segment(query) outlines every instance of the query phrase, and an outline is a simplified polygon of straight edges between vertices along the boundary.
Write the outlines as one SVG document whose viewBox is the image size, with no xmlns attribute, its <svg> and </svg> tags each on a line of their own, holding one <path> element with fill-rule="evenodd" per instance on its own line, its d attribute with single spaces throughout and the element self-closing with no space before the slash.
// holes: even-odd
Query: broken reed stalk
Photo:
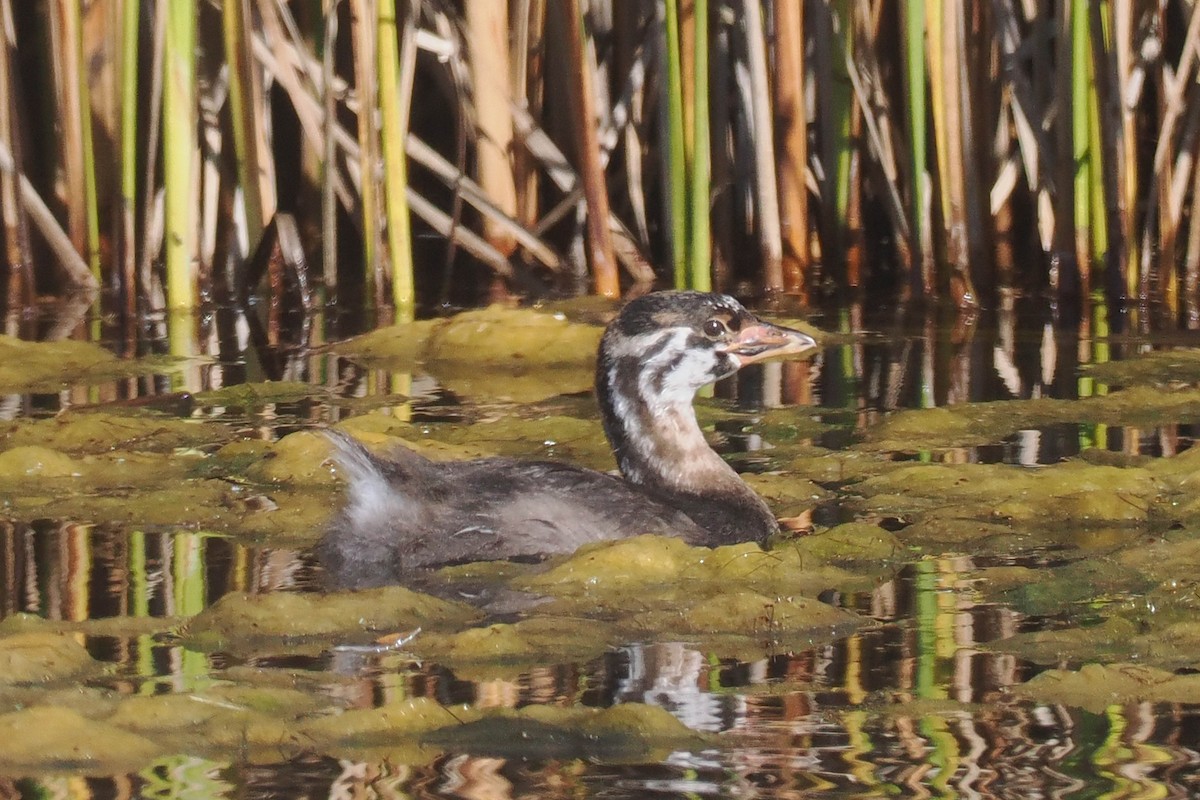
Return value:
<svg viewBox="0 0 1200 800">
<path fill-rule="evenodd" d="M 163 125 L 163 160 L 165 200 L 165 228 L 164 243 L 168 308 L 174 311 L 188 311 L 195 307 L 197 299 L 195 260 L 195 194 L 193 184 L 193 160 L 196 153 L 196 107 L 195 57 L 196 9 L 195 0 L 175 0 L 168 4 L 164 45 Z"/>
</svg>

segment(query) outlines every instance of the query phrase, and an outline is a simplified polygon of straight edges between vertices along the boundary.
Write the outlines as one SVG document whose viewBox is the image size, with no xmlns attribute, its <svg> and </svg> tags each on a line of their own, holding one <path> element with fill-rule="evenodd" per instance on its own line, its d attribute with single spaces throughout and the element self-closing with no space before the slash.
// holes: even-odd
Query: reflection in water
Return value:
<svg viewBox="0 0 1200 800">
<path fill-rule="evenodd" d="M 593 661 L 539 665 L 517 676 L 476 682 L 402 654 L 298 656 L 285 648 L 248 659 L 189 651 L 175 639 L 103 631 L 88 637 L 89 651 L 116 668 L 95 683 L 124 692 L 185 692 L 244 668 L 318 685 L 343 708 L 376 707 L 416 697 L 487 707 L 653 704 L 666 709 L 694 730 L 717 734 L 709 749 L 675 753 L 661 763 L 612 765 L 548 759 L 534 751 L 522 762 L 455 752 L 418 768 L 386 750 L 372 761 L 300 755 L 278 764 L 226 763 L 179 755 L 133 774 L 87 781 L 38 777 L 0 784 L 0 796 L 31 794 L 87 796 L 457 797 L 461 798 L 719 796 L 796 798 L 812 796 L 1115 797 L 1200 797 L 1200 713 L 1179 705 L 1117 705 L 1095 715 L 1011 698 L 1006 690 L 1029 679 L 1037 668 L 986 648 L 989 642 L 1058 623 L 978 599 L 974 583 L 980 569 L 1002 563 L 995 557 L 931 554 L 867 591 L 837 599 L 879 623 L 829 645 L 779 653 L 766 641 L 757 660 L 722 660 L 686 642 L 630 643 Z M 832 346 L 813 362 L 764 365 L 716 388 L 722 412 L 756 412 L 789 406 L 816 407 L 827 426 L 817 443 L 845 447 L 894 410 L 993 400 L 1099 396 L 1108 389 L 1078 372 L 1081 365 L 1122 358 L 1149 346 L 1146 339 L 1107 340 L 1109 320 L 1099 310 L 1073 326 L 1047 310 L 1012 305 L 971 318 L 858 306 L 816 321 L 825 328 L 870 333 Z M 45 417 L 71 407 L 152 403 L 158 412 L 224 420 L 247 436 L 272 439 L 375 406 L 430 426 L 546 408 L 472 404 L 449 377 L 387 373 L 308 348 L 314 341 L 261 333 L 248 319 L 222 309 L 182 352 L 212 353 L 216 362 L 195 364 L 173 378 L 135 378 L 48 395 L 8 396 L 0 404 L 7 417 Z M 184 620 L 231 592 L 302 591 L 312 580 L 303 555 L 202 533 L 44 520 L 0 521 L 0 620 L 22 612 L 55 621 L 155 618 Z M 920 453 L 919 458 L 957 462 L 1053 463 L 1093 445 L 1128 454 L 1168 455 L 1191 446 L 1195 428 L 1183 423 L 1140 429 L 1062 423 L 1017 432 L 998 443 Z M 303 381 L 327 388 L 326 398 L 248 407 L 197 403 L 186 399 L 198 392 L 267 378 Z M 773 440 L 742 418 L 716 425 L 728 451 L 743 450 L 769 467 Z M 1065 563 L 1082 553 L 1065 551 L 1015 554 L 1008 563 Z M 575 413 L 571 398 L 550 398 L 556 413 Z M 520 443 L 533 455 L 554 443 Z"/>
<path fill-rule="evenodd" d="M 331 694 L 347 706 L 375 706 L 419 695 L 482 706 L 656 704 L 694 729 L 722 735 L 709 750 L 674 753 L 662 764 L 612 766 L 539 759 L 535 751 L 523 762 L 455 753 L 418 769 L 390 763 L 305 759 L 249 768 L 180 756 L 109 785 L 92 783 L 92 797 L 119 793 L 121 783 L 136 796 L 163 790 L 183 796 L 202 789 L 204 796 L 392 796 L 496 798 L 576 796 L 591 792 L 622 798 L 685 794 L 788 797 L 801 793 L 884 797 L 899 794 L 993 797 L 1063 796 L 1083 787 L 1109 786 L 1113 796 L 1187 797 L 1200 786 L 1200 714 L 1192 708 L 1144 704 L 1109 707 L 1102 716 L 1005 698 L 1005 689 L 1031 678 L 1032 668 L 981 646 L 1036 624 L 1008 608 L 976 602 L 973 589 L 976 561 L 963 556 L 918 561 L 870 592 L 845 600 L 881 623 L 827 646 L 744 661 L 717 660 L 685 643 L 630 644 L 590 663 L 539 666 L 510 680 L 460 681 L 451 670 L 389 654 L 341 664 L 346 678 Z M 5 527 L 1 540 L 5 616 L 26 611 L 50 619 L 98 619 L 119 615 L 186 616 L 231 591 L 275 591 L 304 583 L 304 565 L 292 554 L 247 548 L 216 537 L 187 534 L 131 534 L 126 531 L 39 523 Z M 216 680 L 237 660 L 189 653 L 177 644 L 107 636 L 92 654 L 117 664 L 126 680 L 159 682 L 160 690 L 189 691 L 202 676 Z M 282 650 L 277 661 L 266 655 L 255 660 L 260 669 L 309 670 L 316 679 L 337 661 L 286 659 Z M 52 779 L 22 784 L 52 791 Z"/>
</svg>

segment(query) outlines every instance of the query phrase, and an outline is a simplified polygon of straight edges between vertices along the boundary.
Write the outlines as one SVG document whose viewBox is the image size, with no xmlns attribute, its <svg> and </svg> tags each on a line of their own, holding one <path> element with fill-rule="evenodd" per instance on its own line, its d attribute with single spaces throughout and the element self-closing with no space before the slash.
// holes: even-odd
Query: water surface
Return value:
<svg viewBox="0 0 1200 800">
<path fill-rule="evenodd" d="M 49 384 L 7 386 L 0 452 L 0 657 L 18 658 L 22 636 L 67 634 L 95 662 L 0 686 L 0 732 L 47 738 L 42 758 L 0 754 L 12 794 L 235 796 L 512 796 L 1188 797 L 1200 792 L 1196 611 L 1200 462 L 1192 448 L 1200 415 L 1199 336 L 1093 312 L 1074 322 L 1031 300 L 972 318 L 853 307 L 809 318 L 835 336 L 813 360 L 751 367 L 697 402 L 712 439 L 796 532 L 758 572 L 725 574 L 698 555 L 647 545 L 678 560 L 678 571 L 631 578 L 618 590 L 545 589 L 552 603 L 489 617 L 431 611 L 426 631 L 398 617 L 393 633 L 413 640 L 379 653 L 353 648 L 382 634 L 343 618 L 341 630 L 292 634 L 212 633 L 231 599 L 297 595 L 320 608 L 319 568 L 306 553 L 339 497 L 316 428 L 343 423 L 379 437 L 397 436 L 449 458 L 500 452 L 612 468 L 590 398 L 589 328 L 530 329 L 562 345 L 549 364 L 520 354 L 496 332 L 513 320 L 476 318 L 452 334 L 414 327 L 382 351 L 360 343 L 327 348 L 316 337 L 337 338 L 332 320 L 318 319 L 272 340 L 232 310 L 218 312 L 194 341 L 164 340 L 157 349 L 187 357 L 95 374 L 70 366 Z M 45 731 L 66 718 L 148 741 L 146 757 L 66 756 L 81 728 Z M 497 657 L 470 632 L 525 633 L 530 649 Z M 760 605 L 725 625 L 689 627 L 706 613 L 752 595 Z M 596 715 L 619 708 L 663 710 L 638 721 Z M 481 578 L 511 585 L 532 579 L 517 569 Z M 335 719 L 360 719 L 358 733 L 327 729 Z M 822 607 L 846 617 L 805 625 Z M 376 728 L 389 710 L 409 721 Z"/>
</svg>

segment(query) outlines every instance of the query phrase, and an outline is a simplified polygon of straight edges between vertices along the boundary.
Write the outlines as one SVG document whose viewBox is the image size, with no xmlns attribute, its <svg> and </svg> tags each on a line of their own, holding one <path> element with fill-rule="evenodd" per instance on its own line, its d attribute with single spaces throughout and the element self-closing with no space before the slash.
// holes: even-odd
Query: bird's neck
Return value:
<svg viewBox="0 0 1200 800">
<path fill-rule="evenodd" d="M 675 359 L 659 357 L 654 353 L 624 354 L 603 353 L 597 368 L 596 392 L 601 408 L 604 428 L 621 471 L 627 481 L 658 492 L 699 495 L 752 493 L 736 473 L 708 444 L 698 424 L 692 404 L 693 390 L 672 385 L 671 375 L 681 368 Z"/>
</svg>

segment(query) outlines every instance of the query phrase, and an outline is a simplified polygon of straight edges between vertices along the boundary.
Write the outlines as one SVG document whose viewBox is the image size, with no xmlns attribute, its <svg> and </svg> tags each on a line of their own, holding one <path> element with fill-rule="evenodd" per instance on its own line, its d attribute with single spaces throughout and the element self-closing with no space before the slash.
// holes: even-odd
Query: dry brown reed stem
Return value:
<svg viewBox="0 0 1200 800">
<path fill-rule="evenodd" d="M 512 47 L 512 86 L 515 104 L 524 106 L 535 119 L 540 119 L 542 110 L 545 57 L 546 0 L 513 0 L 511 10 L 515 35 Z M 512 153 L 517 205 L 515 217 L 522 226 L 530 228 L 537 224 L 539 209 L 539 175 L 536 161 L 525 147 L 515 147 Z"/>
<path fill-rule="evenodd" d="M 449 187 L 461 193 L 461 197 L 494 225 L 504 229 L 507 235 L 527 250 L 531 256 L 548 268 L 556 271 L 561 268 L 561 260 L 556 252 L 531 231 L 505 214 L 503 210 L 497 207 L 485 190 L 415 135 L 410 133 L 407 138 L 407 153 L 412 160 L 429 170 Z"/>
<path fill-rule="evenodd" d="M 334 139 L 334 130 L 337 124 L 336 116 L 337 100 L 334 85 L 334 57 L 338 34 L 339 16 L 338 12 L 339 0 L 323 0 L 322 7 L 324 34 L 322 49 L 322 94 L 321 191 L 321 231 L 322 269 L 324 285 L 328 291 L 336 291 L 338 280 L 338 220 L 336 210 L 336 145 Z"/>
<path fill-rule="evenodd" d="M 275 215 L 275 187 L 271 153 L 266 136 L 266 99 L 263 91 L 261 69 L 253 57 L 250 39 L 250 11 L 247 3 L 231 2 L 222 6 L 225 58 L 229 65 L 229 105 L 240 186 L 242 190 L 249 252 L 256 249 L 266 223 Z M 269 8 L 266 15 L 273 17 Z"/>
<path fill-rule="evenodd" d="M 12 155 L 4 145 L 0 142 L 0 172 L 15 178 L 19 189 L 21 204 L 31 221 L 46 240 L 52 251 L 67 274 L 69 288 L 74 291 L 95 292 L 98 288 L 98 284 L 90 269 L 37 190 L 24 174 L 17 172 Z"/>
<path fill-rule="evenodd" d="M 1156 252 L 1153 244 L 1155 219 L 1153 212 L 1157 206 L 1159 212 L 1158 225 L 1159 231 L 1158 260 L 1161 265 L 1158 292 L 1168 295 L 1176 291 L 1175 268 L 1178 258 L 1176 243 L 1191 182 L 1191 174 L 1196 168 L 1196 121 L 1200 108 L 1195 101 L 1197 88 L 1193 76 L 1197 68 L 1197 50 L 1200 46 L 1200 5 L 1194 5 L 1192 9 L 1179 63 L 1172 72 L 1164 61 L 1156 71 L 1157 93 L 1159 97 L 1159 124 L 1147 195 L 1147 206 L 1141 239 L 1141 257 L 1140 268 L 1144 274 L 1149 273 Z M 1185 111 L 1189 114 L 1184 133 L 1177 134 L 1176 130 Z M 1147 48 L 1162 48 L 1162 42 L 1148 43 Z"/>
<path fill-rule="evenodd" d="M 137 284 L 147 310 L 160 310 L 163 306 L 161 283 L 156 281 L 151 265 L 162 242 L 161 207 L 158 202 L 160 195 L 156 181 L 163 102 L 162 88 L 164 68 L 167 7 L 165 3 L 156 7 L 152 25 L 151 46 L 151 65 L 149 87 L 149 105 L 145 127 L 147 156 L 144 163 L 143 202 L 140 215 L 142 227 L 142 245 L 138 262 Z"/>
<path fill-rule="evenodd" d="M 622 139 L 625 145 L 623 164 L 630 211 L 640 244 L 645 245 L 651 241 L 644 176 L 645 162 L 642 132 L 646 118 L 646 108 L 650 101 L 647 95 L 647 77 L 658 56 L 658 40 L 643 28 L 645 8 L 633 3 L 617 3 L 614 7 L 614 35 L 613 74 L 628 76 L 627 91 L 623 97 L 627 104 L 626 120 L 622 123 L 614 119 L 614 128 L 610 131 L 611 137 L 610 149 L 615 149 Z"/>
<path fill-rule="evenodd" d="M 621 295 L 611 232 L 608 220 L 610 215 L 608 197 L 598 138 L 594 81 L 585 52 L 582 10 L 579 0 L 569 0 L 560 9 L 566 15 L 565 26 L 568 50 L 573 63 L 577 65 L 575 84 L 572 88 L 574 114 L 581 173 L 587 208 L 587 241 L 594 291 L 601 296 L 612 298 Z"/>
<path fill-rule="evenodd" d="M 782 245 L 782 282 L 784 291 L 803 296 L 806 292 L 805 278 L 810 268 L 808 229 L 808 193 L 805 176 L 808 168 L 807 115 L 804 96 L 805 75 L 804 16 L 801 3 L 776 2 L 774 6 L 775 20 L 775 112 L 776 154 L 779 189 Z"/>
<path fill-rule="evenodd" d="M 16 73 L 13 68 L 13 58 L 16 44 L 12 13 L 11 0 L 0 0 L 0 146 L 12 153 L 13 169 L 0 170 L 0 221 L 4 228 L 4 260 L 2 266 L 7 270 L 4 299 L 7 307 L 0 310 L 5 312 L 32 304 L 34 295 L 32 268 L 33 258 L 30 245 L 28 220 L 21 197 L 21 189 L 18 176 L 22 171 L 22 153 L 19 110 L 17 104 Z M 14 332 L 7 329 L 7 320 L 14 319 L 6 314 L 5 332 Z"/>
<path fill-rule="evenodd" d="M 1117 217 L 1119 237 L 1116 241 L 1125 290 L 1130 297 L 1145 295 L 1149 288 L 1149 275 L 1137 275 L 1139 241 L 1133 230 L 1133 218 L 1138 205 L 1138 143 L 1136 113 L 1137 97 L 1133 96 L 1136 90 L 1133 80 L 1135 66 L 1133 53 L 1134 27 L 1132 0 L 1111 0 L 1107 5 L 1111 15 L 1112 43 L 1108 53 L 1112 82 L 1107 104 L 1119 127 L 1119 157 L 1117 163 Z"/>
<path fill-rule="evenodd" d="M 513 124 L 510 109 L 512 94 L 509 87 L 508 26 L 507 0 L 485 0 L 485 2 L 468 2 L 465 7 L 466 34 L 473 92 L 473 108 L 478 136 L 476 140 L 476 169 L 479 183 L 495 205 L 510 216 L 515 216 L 517 209 L 516 189 L 511 158 L 513 147 Z M 516 250 L 516 243 L 506 230 L 484 221 L 484 236 L 495 248 L 506 255 L 510 255 Z"/>
<path fill-rule="evenodd" d="M 678 0 L 680 67 L 681 74 L 680 87 L 682 99 L 684 149 L 688 175 L 694 158 L 693 148 L 695 125 L 695 57 L 696 41 L 695 0 Z"/>
<path fill-rule="evenodd" d="M 732 262 L 734 253 L 735 203 L 733 148 L 737 123 L 734 117 L 734 101 L 728 89 L 734 82 L 731 46 L 732 28 L 737 22 L 723 19 L 718 12 L 710 38 L 711 53 L 710 114 L 712 121 L 711 187 L 712 284 L 719 291 L 726 291 L 731 281 Z"/>
<path fill-rule="evenodd" d="M 971 228 L 968 216 L 964 138 L 967 115 L 963 113 L 969 101 L 963 79 L 966 59 L 962 34 L 962 8 L 960 0 L 941 0 L 927 5 L 927 23 L 929 32 L 931 64 L 930 77 L 944 235 L 945 259 L 950 271 L 950 288 L 953 301 L 959 305 L 973 305 L 979 301 L 970 277 Z"/>
<path fill-rule="evenodd" d="M 164 255 L 167 306 L 172 311 L 190 311 L 198 303 L 197 242 L 198 165 L 197 122 L 198 96 L 196 41 L 198 5 L 192 0 L 177 0 L 168 5 L 164 51 L 165 80 L 163 89 Z"/>
<path fill-rule="evenodd" d="M 113 94 L 116 108 L 114 129 L 119 146 L 119 189 L 117 193 L 114 231 L 115 251 L 120 270 L 122 286 L 122 306 L 126 352 L 132 353 L 136 351 L 138 294 L 137 289 L 137 235 L 136 216 L 138 161 L 137 156 L 139 67 L 138 62 L 139 42 L 140 4 L 135 0 L 116 0 L 111 8 L 114 22 L 116 89 Z"/>
<path fill-rule="evenodd" d="M 896 153 L 901 148 L 892 141 L 895 130 L 890 121 L 891 113 L 886 98 L 880 90 L 884 83 L 883 72 L 875 55 L 880 48 L 879 41 L 880 18 L 877 6 L 873 14 L 867 0 L 858 0 L 855 10 L 856 39 L 864 44 L 857 48 L 856 59 L 846 54 L 846 73 L 854 89 L 858 113 L 856 118 L 866 130 L 866 143 L 882 174 L 885 206 L 897 235 L 897 246 L 902 252 L 907 250 L 907 242 L 911 237 L 911 229 L 901 197 L 899 168 Z M 851 203 L 851 210 L 858 206 Z"/>
<path fill-rule="evenodd" d="M 762 11 L 759 0 L 745 0 L 743 7 L 743 22 L 745 26 L 751 85 L 751 95 L 756 173 L 755 184 L 757 189 L 759 234 L 764 288 L 769 293 L 781 292 L 784 288 L 782 269 L 782 240 L 780 228 L 779 199 L 776 177 L 772 121 L 770 80 L 767 69 L 767 53 Z"/>
<path fill-rule="evenodd" d="M 68 234 L 78 253 L 88 253 L 86 209 L 84 205 L 85 191 L 85 177 L 83 133 L 83 99 L 80 92 L 85 78 L 80 60 L 78 5 L 69 0 L 57 0 L 51 4 L 50 23 L 51 62 L 53 70 L 60 136 L 59 147 L 64 185 L 60 200 L 66 210 Z"/>
<path fill-rule="evenodd" d="M 687 245 L 711 241 L 717 286 L 729 287 L 733 266 L 765 268 L 760 287 L 800 290 L 817 255 L 838 288 L 871 287 L 875 264 L 859 257 L 877 252 L 903 265 L 936 262 L 944 272 L 925 276 L 928 291 L 991 302 L 1005 284 L 1037 287 L 1043 268 L 1062 297 L 1090 289 L 1097 264 L 1117 264 L 1105 288 L 1194 309 L 1200 274 L 1200 216 L 1195 212 L 1200 125 L 1196 63 L 1200 45 L 1200 13 L 1193 3 L 1065 0 L 937 0 L 898 7 L 883 0 L 822 0 L 746 5 L 744 0 L 679 4 L 683 74 L 671 96 L 687 98 L 687 131 L 677 149 L 693 167 L 709 152 L 713 182 L 683 206 L 712 225 Z M 688 190 L 656 180 L 671 135 L 657 128 L 664 31 L 655 21 L 656 4 L 593 2 L 571 54 L 556 37 L 549 45 L 562 70 L 543 62 L 547 14 L 565 11 L 547 0 L 483 0 L 460 4 L 411 3 L 422 28 L 416 40 L 437 56 L 418 61 L 416 81 L 423 126 L 446 120 L 443 140 L 406 138 L 407 155 L 450 189 L 434 205 L 405 187 L 381 187 L 374 32 L 356 21 L 351 57 L 359 76 L 339 75 L 334 45 L 338 18 L 374 21 L 375 0 L 323 0 L 325 46 L 312 9 L 282 0 L 198 4 L 205 138 L 189 155 L 211 159 L 202 184 L 204 212 L 185 236 L 200 239 L 203 264 L 224 255 L 221 226 L 237 193 L 245 195 L 251 239 L 270 211 L 254 212 L 255 196 L 273 193 L 275 164 L 299 162 L 300 229 L 320 236 L 329 287 L 337 280 L 337 249 L 362 245 L 373 289 L 384 280 L 387 255 L 381 224 L 384 195 L 413 195 L 412 211 L 447 238 L 447 276 L 461 246 L 500 275 L 511 276 L 513 251 L 559 289 L 569 286 L 560 251 L 576 236 L 575 264 L 587 259 L 607 261 L 593 246 L 612 235 L 612 255 L 638 282 L 651 277 L 645 253 L 669 253 L 673 233 L 664 209 Z M 114 223 L 111 239 L 117 263 L 142 267 L 135 282 L 125 269 L 126 302 L 156 286 L 148 265 L 161 257 L 162 164 L 158 138 L 163 20 L 177 3 L 155 3 L 155 20 L 135 13 L 133 34 L 105 30 L 133 0 L 91 5 L 80 37 L 76 0 L 51 0 L 42 12 L 1 0 L 6 48 L 0 58 L 0 139 L 15 161 L 0 177 L 9 302 L 32 303 L 32 281 L 21 277 L 45 246 L 28 228 L 46 229 L 55 214 L 76 239 L 71 251 L 91 254 L 86 158 L 65 162 L 75 148 L 124 138 L 107 103 L 110 69 L 90 42 L 157 64 L 140 72 L 120 100 L 140 146 L 122 146 L 122 159 L 136 159 L 137 180 L 122 173 L 122 194 L 98 195 Z M 22 57 L 54 62 L 57 97 L 31 97 L 13 71 L 17 35 Z M 18 128 L 27 136 L 57 122 L 31 119 L 26 104 L 56 119 L 63 134 L 25 148 L 54 162 L 46 172 L 23 163 Z M 926 133 L 913 125 L 927 91 L 933 95 L 935 165 L 924 163 Z M 904 207 L 923 195 L 925 175 L 932 179 L 940 232 L 926 237 L 928 208 Z M 23 171 L 53 214 L 29 218 Z M 490 160 L 501 183 L 480 185 L 462 173 Z M 702 117 L 704 73 L 690 74 L 705 52 L 710 58 L 709 114 Z M 696 42 L 698 7 L 711 8 L 712 35 Z M 338 199 L 363 223 L 336 231 Z M 87 136 L 84 89 L 92 94 L 96 136 Z M 697 120 L 711 119 L 711 147 L 696 142 Z M 297 154 L 281 151 L 292 146 L 292 110 L 304 134 Z M 98 185 L 116 184 L 110 164 L 98 163 Z M 818 239 L 809 236 L 807 213 L 821 214 Z M 762 247 L 738 254 L 737 247 L 756 236 Z M 582 138 L 597 119 L 601 130 L 593 143 Z M 220 101 L 223 75 L 229 75 L 229 103 Z M 134 216 L 127 206 L 138 197 L 148 204 Z M 320 191 L 322 212 L 303 201 Z M 223 14 L 226 44 L 214 38 Z M 995 225 L 982 225 L 987 199 Z M 281 96 L 292 108 L 276 120 Z M 52 184 L 59 170 L 74 183 Z M 591 99 L 590 112 L 569 105 Z M 464 202 L 479 210 L 459 218 Z M 471 34 L 470 59 L 460 37 Z M 903 20 L 903 39 L 890 28 Z M 339 126 L 339 113 L 358 121 Z"/>
<path fill-rule="evenodd" d="M 514 123 L 524 146 L 536 157 L 550 179 L 566 196 L 559 207 L 566 210 L 574 206 L 583 195 L 580 178 L 546 132 L 535 124 L 528 112 L 519 108 L 513 108 Z M 646 289 L 654 280 L 654 273 L 634 236 L 619 218 L 609 210 L 608 225 L 616 258 L 642 290 Z M 551 221 L 557 219 L 555 212 L 551 210 L 539 223 L 535 232 L 544 230 Z"/>
<path fill-rule="evenodd" d="M 376 192 L 379 174 L 378 127 L 374 111 L 377 94 L 375 75 L 376 55 L 375 4 L 370 0 L 350 0 L 351 20 L 355 52 L 355 76 L 357 107 L 357 132 L 359 152 L 359 214 L 363 235 L 364 262 L 367 290 L 377 308 L 384 301 L 380 230 L 381 204 Z"/>
</svg>

